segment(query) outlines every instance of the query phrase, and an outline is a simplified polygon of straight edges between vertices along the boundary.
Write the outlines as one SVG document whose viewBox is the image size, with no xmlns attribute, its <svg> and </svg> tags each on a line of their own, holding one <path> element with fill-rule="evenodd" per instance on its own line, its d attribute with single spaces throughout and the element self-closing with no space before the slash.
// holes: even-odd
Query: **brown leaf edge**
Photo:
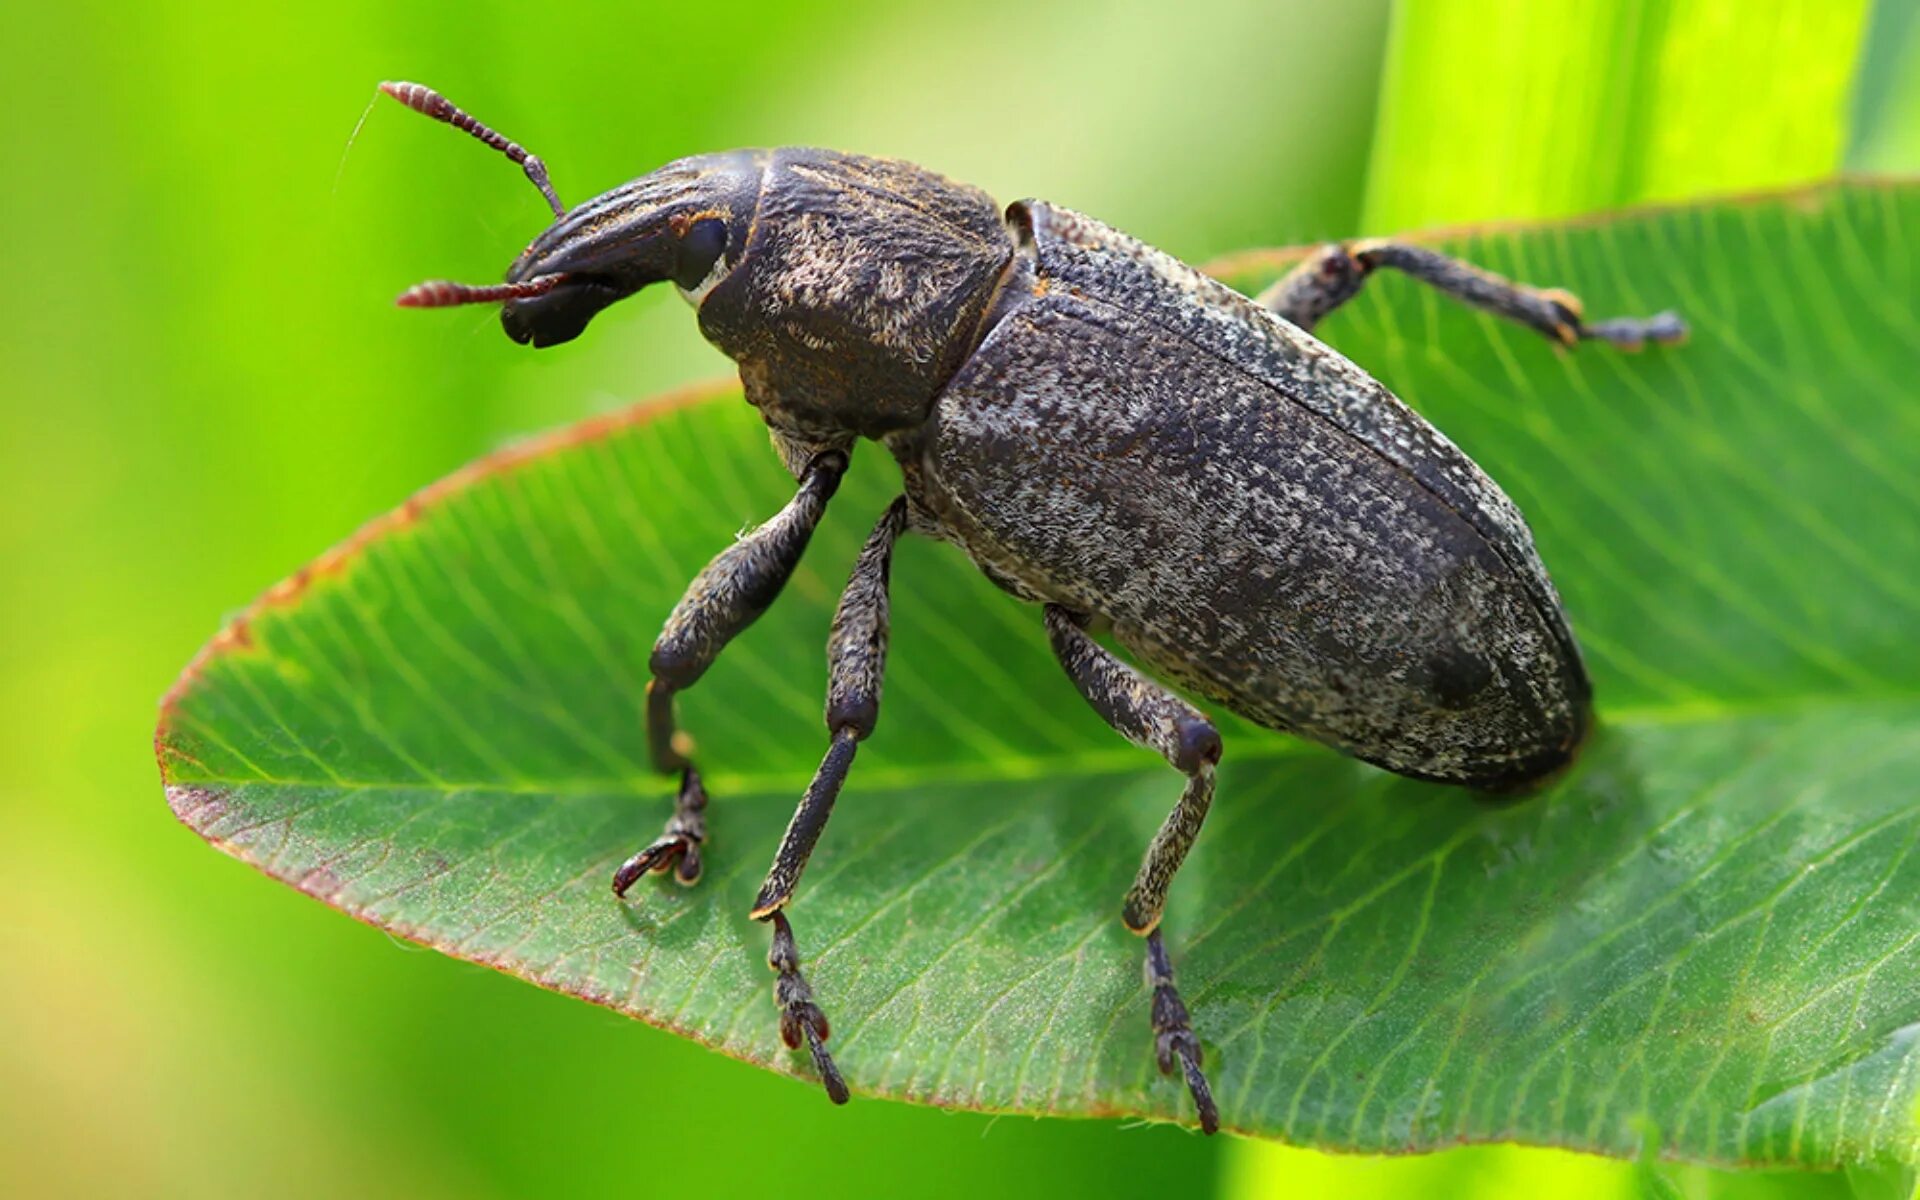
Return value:
<svg viewBox="0 0 1920 1200">
<path fill-rule="evenodd" d="M 701 1033 L 626 1007 L 594 988 L 548 981 L 508 957 L 459 952 L 428 934 L 343 902 L 339 881 L 322 867 L 296 879 L 277 876 L 240 846 L 209 831 L 229 807 L 220 788 L 174 781 L 169 764 L 195 761 L 171 739 L 181 705 L 202 681 L 208 666 L 219 657 L 252 650 L 251 623 L 266 611 L 295 605 L 315 583 L 349 571 L 365 549 L 386 536 L 430 517 L 438 506 L 473 487 L 552 455 L 644 426 L 658 417 L 740 393 L 737 378 L 700 381 L 530 437 L 484 456 L 415 492 L 398 507 L 375 517 L 289 577 L 273 585 L 227 623 L 195 655 L 161 699 L 153 744 L 163 790 L 175 817 L 215 849 L 389 935 L 628 1016 L 740 1061 L 812 1084 L 812 1075 L 783 1056 L 760 1056 L 724 1045 Z M 1713 204 L 1795 203 L 1814 210 L 1828 194 L 1847 185 L 1894 188 L 1920 185 L 1920 175 L 1843 174 L 1814 183 L 1689 200 L 1638 205 L 1556 220 L 1495 221 L 1444 226 L 1402 235 L 1408 241 L 1435 243 L 1486 235 L 1556 229 L 1583 229 L 1625 218 L 1655 216 Z M 1275 272 L 1303 260 L 1317 245 L 1235 251 L 1204 263 L 1200 269 L 1220 279 Z M 954 1097 L 880 1094 L 855 1086 L 856 1095 L 954 1110 L 1029 1115 L 1027 1110 L 997 1108 Z M 1097 1103 L 1077 1112 L 1048 1114 L 1056 1117 L 1166 1120 L 1166 1114 Z M 1377 1153 L 1393 1156 L 1429 1153 L 1446 1146 L 1511 1142 L 1497 1135 L 1457 1135 L 1432 1144 L 1380 1149 Z M 1542 1139 L 1526 1143 L 1612 1157 L 1608 1150 L 1579 1142 Z M 1778 1166 L 1768 1161 L 1687 1159 L 1730 1168 Z M 1272 1132 L 1226 1126 L 1227 1131 L 1266 1140 L 1285 1140 Z"/>
</svg>

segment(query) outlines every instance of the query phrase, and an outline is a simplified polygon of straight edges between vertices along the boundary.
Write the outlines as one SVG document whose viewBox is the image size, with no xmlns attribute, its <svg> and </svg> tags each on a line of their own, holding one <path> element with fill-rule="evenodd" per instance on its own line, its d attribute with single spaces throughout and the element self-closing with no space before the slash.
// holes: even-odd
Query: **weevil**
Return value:
<svg viewBox="0 0 1920 1200">
<path fill-rule="evenodd" d="M 463 129 L 520 163 L 555 215 L 495 286 L 421 283 L 398 297 L 408 308 L 498 302 L 507 336 L 539 348 L 573 340 L 600 310 L 655 283 L 670 282 L 695 309 L 701 332 L 732 359 L 797 490 L 790 504 L 718 554 L 688 587 L 652 650 L 644 720 L 651 762 L 679 784 L 666 830 L 614 872 L 616 896 L 651 872 L 699 880 L 708 797 L 675 719 L 675 700 L 783 590 L 861 440 L 880 443 L 899 465 L 902 487 L 863 545 L 829 628 L 825 756 L 791 819 L 751 915 L 769 924 L 780 1034 L 791 1049 L 806 1047 L 833 1102 L 850 1094 L 826 1046 L 830 1026 L 804 975 L 788 907 L 863 740 L 876 730 L 888 642 L 890 565 L 896 540 L 909 531 L 957 545 L 998 588 L 1039 606 L 1047 640 L 1073 686 L 1119 735 L 1159 754 L 1186 779 L 1121 905 L 1125 927 L 1142 936 L 1157 1066 L 1183 1075 L 1204 1131 L 1220 1120 L 1160 926 L 1168 890 L 1210 810 L 1223 740 L 1187 694 L 1406 776 L 1494 791 L 1526 790 L 1572 763 L 1591 726 L 1591 685 L 1562 606 L 1517 508 L 1470 458 L 1363 370 L 1312 335 L 1316 324 L 1388 268 L 1569 347 L 1590 339 L 1629 349 L 1685 336 L 1676 314 L 1588 323 L 1571 293 L 1522 285 L 1419 246 L 1385 239 L 1326 245 L 1253 299 L 1087 216 L 1032 198 L 1002 208 L 982 191 L 905 162 L 809 148 L 737 151 L 680 159 L 569 210 L 559 202 L 542 162 L 419 84 L 384 83 L 381 90 L 417 111 Z M 1138 667 L 1095 640 L 1107 630 Z"/>
</svg>

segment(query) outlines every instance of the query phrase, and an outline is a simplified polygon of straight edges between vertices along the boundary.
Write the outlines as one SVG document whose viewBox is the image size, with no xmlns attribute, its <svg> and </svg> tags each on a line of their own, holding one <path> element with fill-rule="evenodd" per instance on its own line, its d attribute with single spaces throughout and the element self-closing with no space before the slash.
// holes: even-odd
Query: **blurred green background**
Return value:
<svg viewBox="0 0 1920 1200">
<path fill-rule="evenodd" d="M 1645 1181 L 1631 1167 L 1542 1151 L 1468 1150 L 1417 1161 L 1369 1161 L 1206 1141 L 1173 1129 L 955 1114 L 865 1101 L 835 1112 L 809 1086 L 755 1071 L 616 1016 L 399 943 L 213 855 L 166 811 L 148 748 L 158 696 L 224 614 L 416 487 L 519 434 L 727 370 L 670 294 L 647 295 L 565 351 L 535 356 L 501 338 L 490 311 L 406 315 L 389 306 L 399 288 L 426 277 L 491 280 L 545 221 L 544 205 L 512 167 L 469 141 L 384 102 L 365 112 L 380 78 L 428 81 L 545 157 L 570 203 L 679 155 L 749 144 L 817 143 L 912 158 L 1010 199 L 1035 194 L 1090 212 L 1184 257 L 1446 221 L 1530 216 L 1811 178 L 1839 168 L 1920 168 L 1920 24 L 1914 3 L 1521 5 L 1241 2 L 920 5 L 856 0 L 689 6 L 334 3 L 321 6 L 8 4 L 0 14 L 10 62 L 0 81 L 7 164 L 0 192 L 11 280 L 0 306 L 5 387 L 0 463 L 6 581 L 0 595 L 0 1191 L 8 1195 L 329 1193 L 482 1196 L 668 1189 L 724 1196 L 777 1186 L 842 1195 L 1256 1194 L 1286 1185 L 1303 1194 L 1630 1192 Z"/>
</svg>

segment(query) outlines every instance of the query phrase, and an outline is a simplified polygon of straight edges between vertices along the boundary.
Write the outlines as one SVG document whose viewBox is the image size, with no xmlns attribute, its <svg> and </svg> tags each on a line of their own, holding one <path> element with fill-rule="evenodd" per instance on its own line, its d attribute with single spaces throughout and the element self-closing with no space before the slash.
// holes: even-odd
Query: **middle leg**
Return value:
<svg viewBox="0 0 1920 1200">
<path fill-rule="evenodd" d="M 1159 927 L 1170 885 L 1199 833 L 1214 796 L 1214 771 L 1223 747 L 1213 723 L 1191 705 L 1109 653 L 1084 630 L 1082 619 L 1059 605 L 1048 604 L 1043 615 L 1053 652 L 1086 700 L 1120 735 L 1157 752 L 1189 778 L 1178 802 L 1154 836 L 1122 907 L 1123 920 L 1130 930 L 1147 938 L 1146 977 L 1152 992 L 1151 1015 L 1160 1072 L 1170 1074 L 1178 1060 L 1206 1134 L 1217 1132 L 1220 1120 L 1201 1062 L 1201 1048 L 1175 985 L 1172 967 Z"/>
<path fill-rule="evenodd" d="M 906 500 L 898 497 L 876 525 L 862 549 L 833 618 L 828 648 L 829 680 L 825 716 L 831 739 L 827 753 L 792 817 L 751 913 L 754 918 L 775 925 L 768 966 L 777 973 L 774 992 L 782 1037 L 789 1048 L 798 1049 L 804 1040 L 831 1100 L 837 1104 L 847 1103 L 849 1091 L 825 1046 L 830 1026 L 800 969 L 799 953 L 786 910 L 849 772 L 859 742 L 871 734 L 877 723 L 889 632 L 889 586 L 892 550 L 907 521 Z"/>
</svg>

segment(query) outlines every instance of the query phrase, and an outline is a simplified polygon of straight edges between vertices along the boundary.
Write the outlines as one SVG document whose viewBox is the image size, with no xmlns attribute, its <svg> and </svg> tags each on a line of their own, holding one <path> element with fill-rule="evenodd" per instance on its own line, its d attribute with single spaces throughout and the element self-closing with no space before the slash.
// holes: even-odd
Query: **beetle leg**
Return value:
<svg viewBox="0 0 1920 1200">
<path fill-rule="evenodd" d="M 700 850 L 706 835 L 704 811 L 708 796 L 697 772 L 690 763 L 683 769 L 674 814 L 669 819 L 661 837 L 625 861 L 615 872 L 612 886 L 616 895 L 622 895 L 647 872 L 660 873 L 672 868 L 680 884 L 690 885 L 698 881 L 702 870 Z"/>
<path fill-rule="evenodd" d="M 1169 886 L 1196 838 L 1210 808 L 1214 790 L 1214 772 L 1212 763 L 1203 763 L 1194 769 L 1179 801 L 1152 840 L 1123 906 L 1123 919 L 1132 932 L 1143 934 L 1157 930 L 1163 911 Z"/>
<path fill-rule="evenodd" d="M 699 849 L 705 838 L 705 790 L 675 723 L 673 696 L 698 680 L 728 642 L 746 628 L 771 605 L 802 556 L 811 535 L 848 465 L 846 453 L 833 449 L 817 455 L 803 471 L 795 497 L 779 513 L 723 550 L 693 581 L 670 616 L 651 654 L 646 716 L 649 751 L 656 771 L 682 774 L 674 813 L 660 838 L 622 864 L 612 880 L 615 895 L 623 895 L 644 873 L 673 869 L 681 884 L 696 883 L 702 867 Z"/>
<path fill-rule="evenodd" d="M 1200 1045 L 1190 1026 L 1187 1010 L 1176 989 L 1172 966 L 1158 927 L 1147 935 L 1146 982 L 1152 990 L 1151 1013 L 1157 1063 L 1162 1074 L 1170 1074 L 1177 1058 L 1199 1114 L 1203 1130 L 1210 1135 L 1218 1131 L 1219 1119 L 1209 1083 L 1202 1069 Z"/>
<path fill-rule="evenodd" d="M 829 1025 L 800 972 L 798 954 L 785 912 L 849 771 L 858 746 L 876 727 L 889 631 L 889 588 L 892 551 L 906 523 L 906 501 L 900 496 L 887 509 L 865 543 L 837 607 L 829 640 L 829 682 L 825 713 L 831 741 L 825 756 L 791 820 L 750 915 L 775 924 L 769 964 L 777 973 L 775 1000 L 781 1011 L 781 1034 L 789 1048 L 798 1048 L 803 1036 L 831 1099 L 845 1104 L 849 1093 L 824 1045 Z"/>
<path fill-rule="evenodd" d="M 1191 705 L 1109 653 L 1084 631 L 1082 619 L 1060 605 L 1048 604 L 1043 613 L 1053 651 L 1083 696 L 1108 724 L 1132 742 L 1154 750 L 1189 777 L 1179 801 L 1153 838 L 1123 905 L 1122 916 L 1129 929 L 1147 937 L 1146 979 L 1153 992 L 1152 1018 L 1159 1069 L 1170 1074 L 1177 1056 L 1205 1132 L 1216 1132 L 1220 1121 L 1201 1063 L 1201 1050 L 1175 986 L 1172 969 L 1159 927 L 1169 887 L 1202 827 L 1214 794 L 1214 770 L 1223 746 L 1213 723 Z"/>
<path fill-rule="evenodd" d="M 1602 340 L 1626 350 L 1639 350 L 1646 342 L 1676 343 L 1685 339 L 1687 326 L 1674 312 L 1663 312 L 1648 318 L 1619 318 L 1586 324 L 1579 300 L 1566 290 L 1533 288 L 1421 246 L 1386 240 L 1374 239 L 1323 247 L 1258 296 L 1256 301 L 1304 330 L 1311 331 L 1320 319 L 1359 293 L 1367 277 L 1378 268 L 1392 268 L 1421 281 L 1462 302 L 1529 327 L 1568 347 L 1582 340 Z"/>
<path fill-rule="evenodd" d="M 780 1030 L 782 1039 L 790 1049 L 798 1049 L 804 1040 L 831 1100 L 836 1104 L 846 1104 L 850 1094 L 842 1076 L 825 1046 L 830 1030 L 826 1015 L 812 999 L 811 988 L 800 971 L 798 953 L 790 923 L 783 911 L 775 910 L 771 915 L 774 931 L 768 959 L 769 965 L 777 974 L 774 991 L 776 1005 L 781 1009 Z"/>
</svg>

